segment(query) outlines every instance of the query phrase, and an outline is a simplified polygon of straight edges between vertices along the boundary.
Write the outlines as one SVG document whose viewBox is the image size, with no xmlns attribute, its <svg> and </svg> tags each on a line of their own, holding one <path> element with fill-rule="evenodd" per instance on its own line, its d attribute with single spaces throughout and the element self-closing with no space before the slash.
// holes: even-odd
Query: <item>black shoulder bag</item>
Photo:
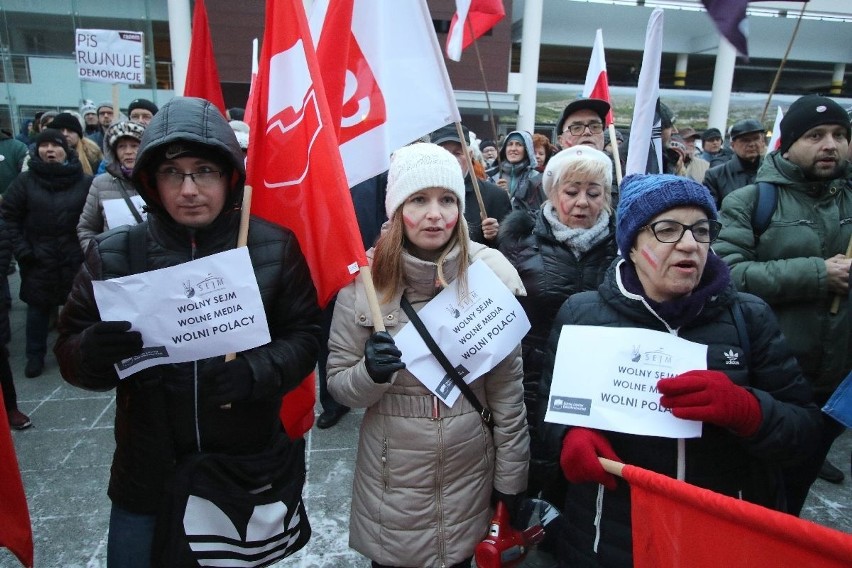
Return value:
<svg viewBox="0 0 852 568">
<path fill-rule="evenodd" d="M 437 344 L 408 300 L 404 295 L 401 299 L 401 306 L 411 322 L 435 357 L 455 384 L 477 412 L 482 420 L 491 430 L 494 426 L 493 418 L 490 409 L 484 407 L 456 369 L 450 362 Z"/>
</svg>

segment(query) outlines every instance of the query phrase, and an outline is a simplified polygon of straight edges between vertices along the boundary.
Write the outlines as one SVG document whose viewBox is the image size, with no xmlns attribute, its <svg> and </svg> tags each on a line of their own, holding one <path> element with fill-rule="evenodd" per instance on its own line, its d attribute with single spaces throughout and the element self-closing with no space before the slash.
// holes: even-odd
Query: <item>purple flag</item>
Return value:
<svg viewBox="0 0 852 568">
<path fill-rule="evenodd" d="M 712 18 L 719 33 L 733 45 L 741 55 L 748 58 L 748 26 L 746 16 L 747 5 L 751 2 L 763 1 L 765 0 L 701 0 L 708 14 Z M 804 3 L 810 0 L 796 0 Z"/>
</svg>

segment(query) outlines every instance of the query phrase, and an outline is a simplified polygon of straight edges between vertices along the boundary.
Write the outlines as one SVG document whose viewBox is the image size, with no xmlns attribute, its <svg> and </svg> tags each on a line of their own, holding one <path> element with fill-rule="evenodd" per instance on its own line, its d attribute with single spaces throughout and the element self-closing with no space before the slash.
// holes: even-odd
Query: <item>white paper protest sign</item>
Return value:
<svg viewBox="0 0 852 568">
<path fill-rule="evenodd" d="M 132 322 L 132 329 L 141 332 L 144 345 L 143 353 L 116 364 L 119 377 L 124 378 L 136 372 L 155 365 L 190 361 L 242 351 L 267 344 L 271 340 L 265 313 L 247 248 L 241 247 L 171 267 L 104 281 L 93 281 L 96 302 L 103 321 L 123 320 Z"/>
<path fill-rule="evenodd" d="M 530 329 L 530 323 L 522 307 L 513 294 L 483 260 L 477 260 L 468 269 L 468 286 L 466 295 L 460 298 L 457 280 L 441 292 L 419 311 L 418 315 L 448 359 L 468 384 L 492 369 L 515 348 Z M 461 392 L 431 353 L 413 325 L 408 323 L 394 338 L 409 371 L 447 405 L 452 407 Z"/>
<path fill-rule="evenodd" d="M 106 83 L 145 84 L 145 63 L 143 33 L 134 31 L 128 31 L 93 29 L 77 29 L 75 37 L 75 53 L 78 70 L 78 79 Z"/>
<path fill-rule="evenodd" d="M 545 421 L 632 434 L 676 438 L 701 437 L 702 421 L 681 420 L 659 404 L 660 398 L 656 385 L 658 380 L 692 370 L 706 370 L 707 346 L 685 340 L 671 334 L 645 329 L 565 325 L 559 339 Z"/>
<path fill-rule="evenodd" d="M 110 229 L 125 225 L 134 225 L 138 223 L 127 203 L 124 199 L 110 199 L 102 201 L 102 205 L 107 225 Z M 145 203 L 142 197 L 138 195 L 130 196 L 131 202 L 143 220 L 148 216 L 143 209 Z"/>
</svg>

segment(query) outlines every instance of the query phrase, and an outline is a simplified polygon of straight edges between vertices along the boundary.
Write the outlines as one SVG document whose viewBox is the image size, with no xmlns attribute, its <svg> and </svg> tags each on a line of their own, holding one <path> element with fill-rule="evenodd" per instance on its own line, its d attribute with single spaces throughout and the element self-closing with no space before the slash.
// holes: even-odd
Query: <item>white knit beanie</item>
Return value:
<svg viewBox="0 0 852 568">
<path fill-rule="evenodd" d="M 605 166 L 604 168 L 606 185 L 611 188 L 612 184 L 612 169 L 613 165 L 612 161 L 607 154 L 589 146 L 583 145 L 577 145 L 560 151 L 549 160 L 543 174 L 543 186 L 545 194 L 549 196 L 554 183 L 560 178 L 570 164 L 579 161 L 596 161 Z"/>
<path fill-rule="evenodd" d="M 389 172 L 385 203 L 387 216 L 390 219 L 398 208 L 403 204 L 408 197 L 421 190 L 436 187 L 445 188 L 453 192 L 459 200 L 460 211 L 464 212 L 465 198 L 465 188 L 461 168 L 456 158 L 444 148 L 432 143 L 417 143 L 401 148 L 392 154 Z"/>
</svg>

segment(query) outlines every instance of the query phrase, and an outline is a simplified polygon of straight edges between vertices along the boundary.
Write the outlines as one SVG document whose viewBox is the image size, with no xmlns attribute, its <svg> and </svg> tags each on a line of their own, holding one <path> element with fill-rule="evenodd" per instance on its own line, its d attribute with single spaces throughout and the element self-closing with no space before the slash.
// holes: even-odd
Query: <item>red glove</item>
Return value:
<svg viewBox="0 0 852 568">
<path fill-rule="evenodd" d="M 560 466 L 567 480 L 573 483 L 596 482 L 604 485 L 607 489 L 614 490 L 617 484 L 615 476 L 606 472 L 597 458 L 602 457 L 617 461 L 622 461 L 615 453 L 606 437 L 600 431 L 579 427 L 574 427 L 564 436 L 560 460 Z"/>
<path fill-rule="evenodd" d="M 739 436 L 748 437 L 754 435 L 759 428 L 762 420 L 762 412 L 757 398 L 743 387 L 736 385 L 722 372 L 706 370 L 693 370 L 671 378 L 660 379 L 657 384 L 658 391 L 662 394 L 660 405 L 671 409 L 674 415 L 679 418 L 706 422 L 729 429 Z"/>
</svg>

